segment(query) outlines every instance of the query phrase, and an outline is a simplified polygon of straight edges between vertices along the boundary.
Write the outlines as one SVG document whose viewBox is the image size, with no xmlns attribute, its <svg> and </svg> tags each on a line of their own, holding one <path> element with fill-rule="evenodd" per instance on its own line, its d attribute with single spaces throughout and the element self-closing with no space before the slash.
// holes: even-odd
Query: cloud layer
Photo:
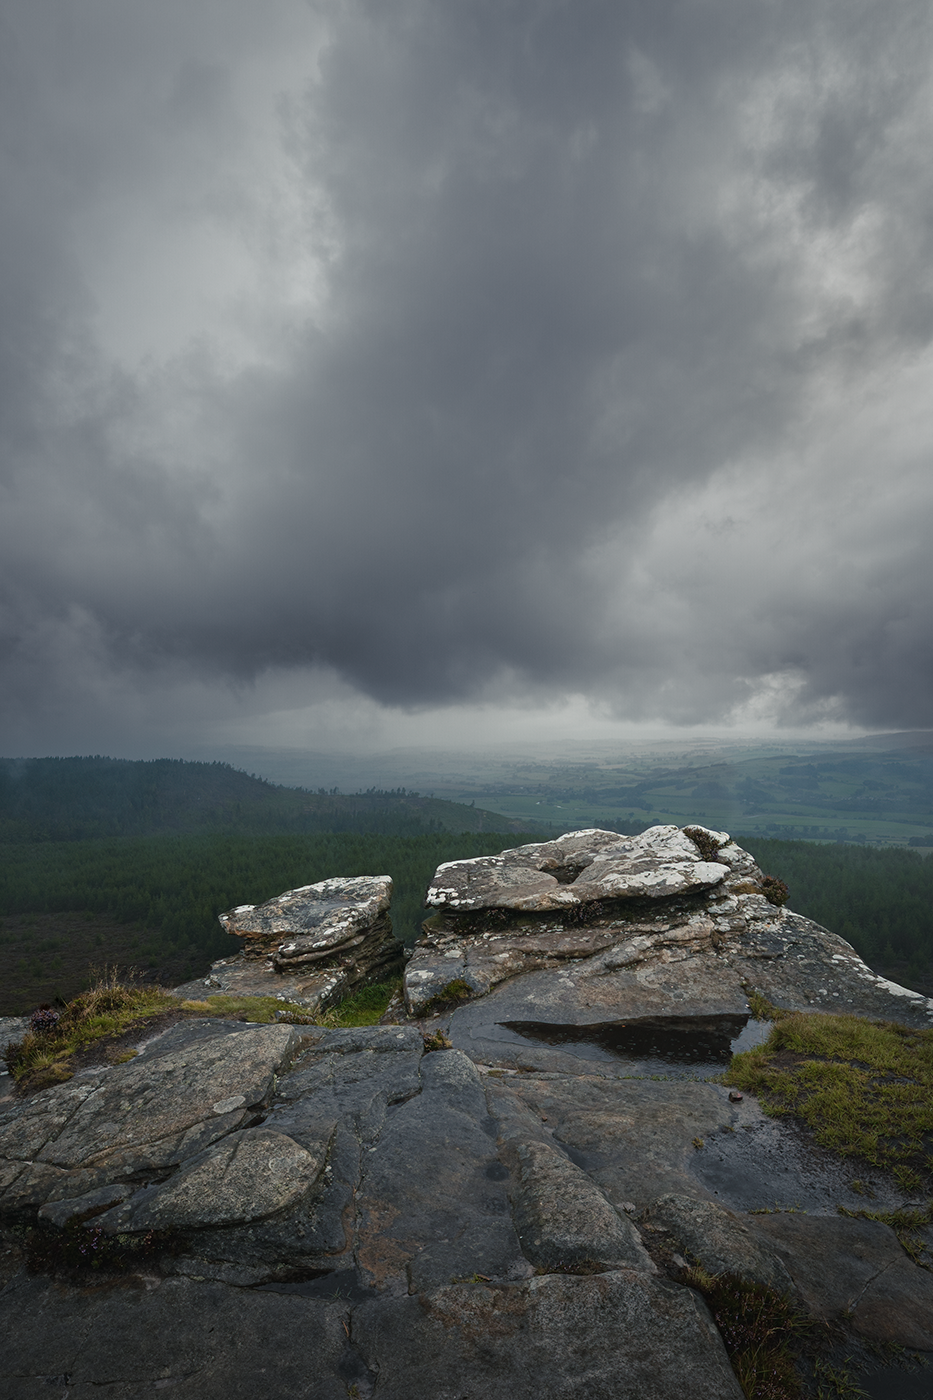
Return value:
<svg viewBox="0 0 933 1400">
<path fill-rule="evenodd" d="M 690 725 L 755 717 L 796 724 L 829 717 L 876 727 L 931 725 L 930 536 L 933 340 L 931 15 L 913 0 L 700 0 L 582 0 L 339 3 L 97 0 L 81 7 L 4 0 L 3 183 L 13 214 L 0 256 L 2 456 L 0 642 L 10 749 L 106 746 L 107 734 L 198 733 L 209 720 L 347 693 L 399 708 L 550 702 L 584 694 L 605 714 Z"/>
</svg>

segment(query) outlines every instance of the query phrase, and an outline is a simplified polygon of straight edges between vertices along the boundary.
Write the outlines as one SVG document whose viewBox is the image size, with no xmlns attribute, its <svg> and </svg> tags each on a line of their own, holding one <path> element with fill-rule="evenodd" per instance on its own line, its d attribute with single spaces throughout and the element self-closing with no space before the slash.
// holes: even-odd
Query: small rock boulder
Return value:
<svg viewBox="0 0 933 1400">
<path fill-rule="evenodd" d="M 323 1011 L 372 982 L 380 981 L 402 963 L 403 947 L 393 934 L 389 914 L 393 880 L 386 875 L 329 879 L 285 892 L 259 905 L 242 905 L 218 916 L 225 931 L 243 940 L 242 953 L 215 963 L 205 979 L 175 988 L 175 995 L 192 1000 L 222 994 L 238 996 L 275 996 L 301 1005 L 313 1013 Z"/>
<path fill-rule="evenodd" d="M 271 956 L 277 969 L 322 962 L 356 948 L 376 936 L 379 943 L 390 927 L 387 915 L 391 899 L 392 881 L 389 876 L 334 878 L 288 891 L 259 905 L 241 905 L 218 917 L 225 931 L 244 940 L 244 951 L 251 956 Z"/>
<path fill-rule="evenodd" d="M 549 1272 L 590 1273 L 622 1268 L 654 1273 L 653 1264 L 633 1223 L 618 1213 L 591 1178 L 552 1145 L 539 1141 L 516 1143 L 512 1149 L 516 1180 L 511 1192 L 514 1222 L 525 1257 L 540 1270 Z"/>
<path fill-rule="evenodd" d="M 669 1192 L 654 1203 L 649 1212 L 651 1224 L 669 1234 L 672 1241 L 689 1262 L 698 1264 L 711 1274 L 734 1274 L 747 1281 L 765 1285 L 783 1294 L 795 1292 L 791 1278 L 780 1259 L 760 1239 L 737 1214 L 713 1202 Z"/>
</svg>

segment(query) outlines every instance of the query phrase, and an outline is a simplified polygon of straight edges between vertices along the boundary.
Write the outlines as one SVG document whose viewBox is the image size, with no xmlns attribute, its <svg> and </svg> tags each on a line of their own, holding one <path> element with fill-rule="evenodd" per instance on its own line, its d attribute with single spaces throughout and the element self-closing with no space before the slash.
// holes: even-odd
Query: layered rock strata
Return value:
<svg viewBox="0 0 933 1400">
<path fill-rule="evenodd" d="M 274 995 L 319 1012 L 350 996 L 366 983 L 379 981 L 400 964 L 403 948 L 393 934 L 389 912 L 393 882 L 389 876 L 332 878 L 284 893 L 260 905 L 242 905 L 218 916 L 224 931 L 243 940 L 242 953 L 215 963 L 207 977 L 177 989 L 179 996 L 194 998 L 222 994 L 255 996 Z"/>
<path fill-rule="evenodd" d="M 769 887 L 753 859 L 724 833 L 689 827 L 696 840 L 675 826 L 657 826 L 633 838 L 602 831 L 584 831 L 492 856 L 441 865 L 428 892 L 427 905 L 433 910 L 405 972 L 406 1003 L 413 1016 L 467 997 L 484 999 L 472 1022 L 546 1021 L 580 1025 L 656 1017 L 747 1014 L 747 990 L 754 987 L 777 1005 L 799 1009 L 861 1009 L 865 1013 L 927 1026 L 933 1021 L 933 1001 L 887 981 L 870 970 L 847 942 L 808 919 L 768 900 Z"/>
</svg>

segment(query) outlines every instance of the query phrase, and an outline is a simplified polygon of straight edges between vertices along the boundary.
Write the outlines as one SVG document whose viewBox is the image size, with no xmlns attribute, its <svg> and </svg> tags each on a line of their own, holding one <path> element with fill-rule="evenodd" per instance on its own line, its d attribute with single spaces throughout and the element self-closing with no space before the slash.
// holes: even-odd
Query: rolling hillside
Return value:
<svg viewBox="0 0 933 1400">
<path fill-rule="evenodd" d="M 351 831 L 415 835 L 430 831 L 506 833 L 549 828 L 478 808 L 401 789 L 348 795 L 322 789 L 315 792 L 276 785 L 225 764 L 166 759 L 138 761 L 97 757 L 0 759 L 0 842 L 67 841 L 160 834 Z"/>
</svg>

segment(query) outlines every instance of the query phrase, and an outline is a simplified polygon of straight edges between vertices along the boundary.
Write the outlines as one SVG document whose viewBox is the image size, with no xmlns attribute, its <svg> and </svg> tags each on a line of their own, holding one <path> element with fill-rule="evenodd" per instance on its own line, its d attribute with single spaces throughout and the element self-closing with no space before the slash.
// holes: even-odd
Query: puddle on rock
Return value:
<svg viewBox="0 0 933 1400">
<path fill-rule="evenodd" d="M 838 1156 L 817 1143 L 808 1129 L 789 1117 L 766 1117 L 754 1096 L 748 1096 L 736 1107 L 733 1125 L 707 1137 L 702 1148 L 690 1156 L 690 1171 L 715 1200 L 735 1211 L 801 1211 L 813 1214 L 834 1214 L 840 1205 L 848 1209 L 890 1210 L 904 1205 L 908 1199 L 891 1179 L 863 1162 Z"/>
<path fill-rule="evenodd" d="M 519 1021 L 504 1022 L 482 1029 L 483 1038 L 517 1044 L 550 1045 L 576 1057 L 593 1061 L 609 1061 L 633 1075 L 663 1074 L 670 1077 L 707 1078 L 721 1074 L 733 1055 L 766 1041 L 772 1024 L 742 1016 L 724 1015 L 699 1017 L 661 1017 L 585 1025 L 574 1025 Z"/>
</svg>

